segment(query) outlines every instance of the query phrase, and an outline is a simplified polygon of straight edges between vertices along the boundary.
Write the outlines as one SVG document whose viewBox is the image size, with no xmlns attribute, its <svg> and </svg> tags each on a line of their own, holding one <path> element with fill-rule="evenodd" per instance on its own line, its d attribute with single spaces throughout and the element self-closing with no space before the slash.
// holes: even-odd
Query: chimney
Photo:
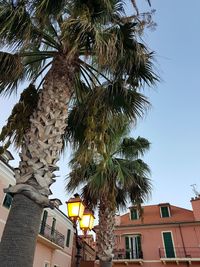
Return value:
<svg viewBox="0 0 200 267">
<path fill-rule="evenodd" d="M 191 199 L 191 202 L 194 216 L 195 220 L 196 221 L 200 221 L 200 195 L 197 196 Z"/>
</svg>

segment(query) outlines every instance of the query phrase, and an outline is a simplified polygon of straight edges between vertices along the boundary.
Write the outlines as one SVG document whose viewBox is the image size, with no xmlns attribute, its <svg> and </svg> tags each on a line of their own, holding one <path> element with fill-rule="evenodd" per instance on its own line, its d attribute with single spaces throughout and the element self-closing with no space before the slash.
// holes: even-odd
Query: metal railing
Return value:
<svg viewBox="0 0 200 267">
<path fill-rule="evenodd" d="M 43 225 L 41 225 L 39 234 L 46 238 L 52 242 L 53 242 L 59 246 L 61 246 L 63 249 L 64 247 L 65 236 L 56 230 L 53 230 L 52 227 L 51 227 L 47 224 Z"/>
<path fill-rule="evenodd" d="M 114 252 L 114 259 L 118 260 L 121 259 L 143 259 L 143 255 L 142 251 L 131 250 L 119 249 L 114 249 L 113 254 Z"/>
<path fill-rule="evenodd" d="M 160 258 L 200 258 L 200 247 L 168 247 L 164 248 L 159 248 L 159 254 Z"/>
</svg>

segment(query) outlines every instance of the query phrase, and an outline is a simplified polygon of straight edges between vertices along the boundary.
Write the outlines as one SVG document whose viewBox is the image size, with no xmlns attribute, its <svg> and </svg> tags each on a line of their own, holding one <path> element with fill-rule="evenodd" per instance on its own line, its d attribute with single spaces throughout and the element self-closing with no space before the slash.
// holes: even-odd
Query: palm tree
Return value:
<svg viewBox="0 0 200 267">
<path fill-rule="evenodd" d="M 43 207 L 55 205 L 48 197 L 51 193 L 50 187 L 55 181 L 55 176 L 53 172 L 57 169 L 56 163 L 63 146 L 63 137 L 67 124 L 68 104 L 73 96 L 80 100 L 85 89 L 92 90 L 92 85 L 101 84 L 103 81 L 109 83 L 110 94 L 114 93 L 115 87 L 110 79 L 124 84 L 123 88 L 130 88 L 135 91 L 143 83 L 152 83 L 157 79 L 152 70 L 152 55 L 143 44 L 137 40 L 137 26 L 132 22 L 124 22 L 125 14 L 123 8 L 123 2 L 118 0 L 102 1 L 81 0 L 69 1 L 39 0 L 31 1 L 21 0 L 17 1 L 3 0 L 0 4 L 0 43 L 8 50 L 0 52 L 0 94 L 10 94 L 16 91 L 24 80 L 28 80 L 30 85 L 21 98 L 19 105 L 15 107 L 8 123 L 1 136 L 3 140 L 8 139 L 6 146 L 12 141 L 21 148 L 19 168 L 15 170 L 16 185 L 6 190 L 14 195 L 13 202 L 0 244 L 0 261 L 3 266 L 12 266 L 14 260 L 16 266 L 32 266 L 35 245 Z M 24 114 L 25 124 L 18 123 Z M 126 94 L 126 90 L 120 93 Z M 23 257 L 20 255 L 23 250 Z"/>
<path fill-rule="evenodd" d="M 72 170 L 69 175 L 66 187 L 67 191 L 72 192 L 82 185 L 82 195 L 85 202 L 90 208 L 98 207 L 99 224 L 98 229 L 98 254 L 100 261 L 100 266 L 105 267 L 112 266 L 112 255 L 114 246 L 113 233 L 115 221 L 115 216 L 116 210 L 125 207 L 130 201 L 140 206 L 141 202 L 147 199 L 151 191 L 151 183 L 149 178 L 150 170 L 147 164 L 140 159 L 149 148 L 150 144 L 148 140 L 140 137 L 136 139 L 126 136 L 130 121 L 127 120 L 127 116 L 119 114 L 114 116 L 108 116 L 108 121 L 106 130 L 106 140 L 103 145 L 100 139 L 103 136 L 98 134 L 100 123 L 97 122 L 98 131 L 92 133 L 98 136 L 99 139 L 93 139 L 93 145 L 94 149 L 92 149 L 91 144 L 85 137 L 84 141 L 79 135 L 76 135 L 76 130 L 73 129 L 74 133 L 72 134 L 73 140 L 79 141 L 79 145 L 71 162 Z M 82 124 L 82 131 L 87 133 L 88 128 Z M 86 126 L 88 121 L 86 116 Z M 101 115 L 103 110 L 100 110 Z M 105 128 L 105 120 L 104 125 Z"/>
</svg>

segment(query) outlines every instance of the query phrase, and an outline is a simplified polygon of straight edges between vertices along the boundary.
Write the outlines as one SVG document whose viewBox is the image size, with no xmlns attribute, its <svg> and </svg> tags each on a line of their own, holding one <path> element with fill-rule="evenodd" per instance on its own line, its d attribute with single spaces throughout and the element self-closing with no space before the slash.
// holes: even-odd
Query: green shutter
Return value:
<svg viewBox="0 0 200 267">
<path fill-rule="evenodd" d="M 168 217 L 169 217 L 169 211 L 168 206 L 165 206 L 161 207 L 161 214 L 163 218 Z"/>
<path fill-rule="evenodd" d="M 125 240 L 126 254 L 126 259 L 130 259 L 130 252 L 129 241 L 129 237 L 127 236 L 125 236 Z"/>
<path fill-rule="evenodd" d="M 68 247 L 69 247 L 70 241 L 71 231 L 69 228 L 67 231 L 66 245 Z"/>
<path fill-rule="evenodd" d="M 141 236 L 139 235 L 137 235 L 135 239 L 136 254 L 137 259 L 138 258 L 142 258 L 141 251 Z"/>
<path fill-rule="evenodd" d="M 131 220 L 137 220 L 138 218 L 138 214 L 137 209 L 131 209 Z"/>
<path fill-rule="evenodd" d="M 3 203 L 3 206 L 9 209 L 12 203 L 12 199 L 13 199 L 11 195 L 8 193 L 6 193 Z"/>
<path fill-rule="evenodd" d="M 55 232 L 56 219 L 54 218 L 53 218 L 51 230 L 51 235 L 53 236 Z"/>
<path fill-rule="evenodd" d="M 164 242 L 165 248 L 166 257 L 169 258 L 175 258 L 175 253 L 173 245 L 171 232 L 164 232 L 163 235 Z"/>
<path fill-rule="evenodd" d="M 48 213 L 45 209 L 44 211 L 42 221 L 41 223 L 40 234 L 44 234 L 46 223 L 48 215 Z"/>
</svg>

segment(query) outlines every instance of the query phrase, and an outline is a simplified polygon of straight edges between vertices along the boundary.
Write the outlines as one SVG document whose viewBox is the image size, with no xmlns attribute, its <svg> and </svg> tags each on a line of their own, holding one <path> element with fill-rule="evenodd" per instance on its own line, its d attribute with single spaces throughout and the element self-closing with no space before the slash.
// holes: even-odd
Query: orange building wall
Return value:
<svg viewBox="0 0 200 267">
<path fill-rule="evenodd" d="M 121 216 L 116 216 L 115 235 L 115 253 L 125 253 L 125 236 L 129 236 L 137 234 L 141 234 L 141 245 L 143 254 L 143 258 L 140 263 L 138 259 L 131 260 L 127 259 L 114 259 L 113 266 L 123 267 L 121 266 L 137 266 L 152 267 L 161 267 L 167 266 L 173 267 L 178 266 L 182 267 L 191 265 L 200 267 L 200 219 L 198 222 L 197 220 L 200 213 L 200 201 L 195 201 L 191 204 L 194 210 L 189 210 L 175 206 L 166 203 L 155 205 L 144 206 L 142 218 L 135 220 L 131 220 L 129 212 Z M 173 258 L 171 263 L 165 262 L 163 261 L 162 257 L 165 258 L 164 245 L 162 234 L 162 232 L 171 232 L 176 255 L 175 258 L 179 258 L 177 262 Z M 160 209 L 161 206 L 169 206 L 171 217 L 161 218 Z M 192 257 L 193 261 L 189 262 L 185 257 Z M 191 253 L 191 248 L 196 251 Z M 97 239 L 98 237 L 98 226 L 97 228 Z M 95 266 L 99 266 L 97 261 Z M 162 250 L 162 254 L 160 254 L 160 250 Z M 193 259 L 198 255 L 197 259 Z"/>
</svg>

